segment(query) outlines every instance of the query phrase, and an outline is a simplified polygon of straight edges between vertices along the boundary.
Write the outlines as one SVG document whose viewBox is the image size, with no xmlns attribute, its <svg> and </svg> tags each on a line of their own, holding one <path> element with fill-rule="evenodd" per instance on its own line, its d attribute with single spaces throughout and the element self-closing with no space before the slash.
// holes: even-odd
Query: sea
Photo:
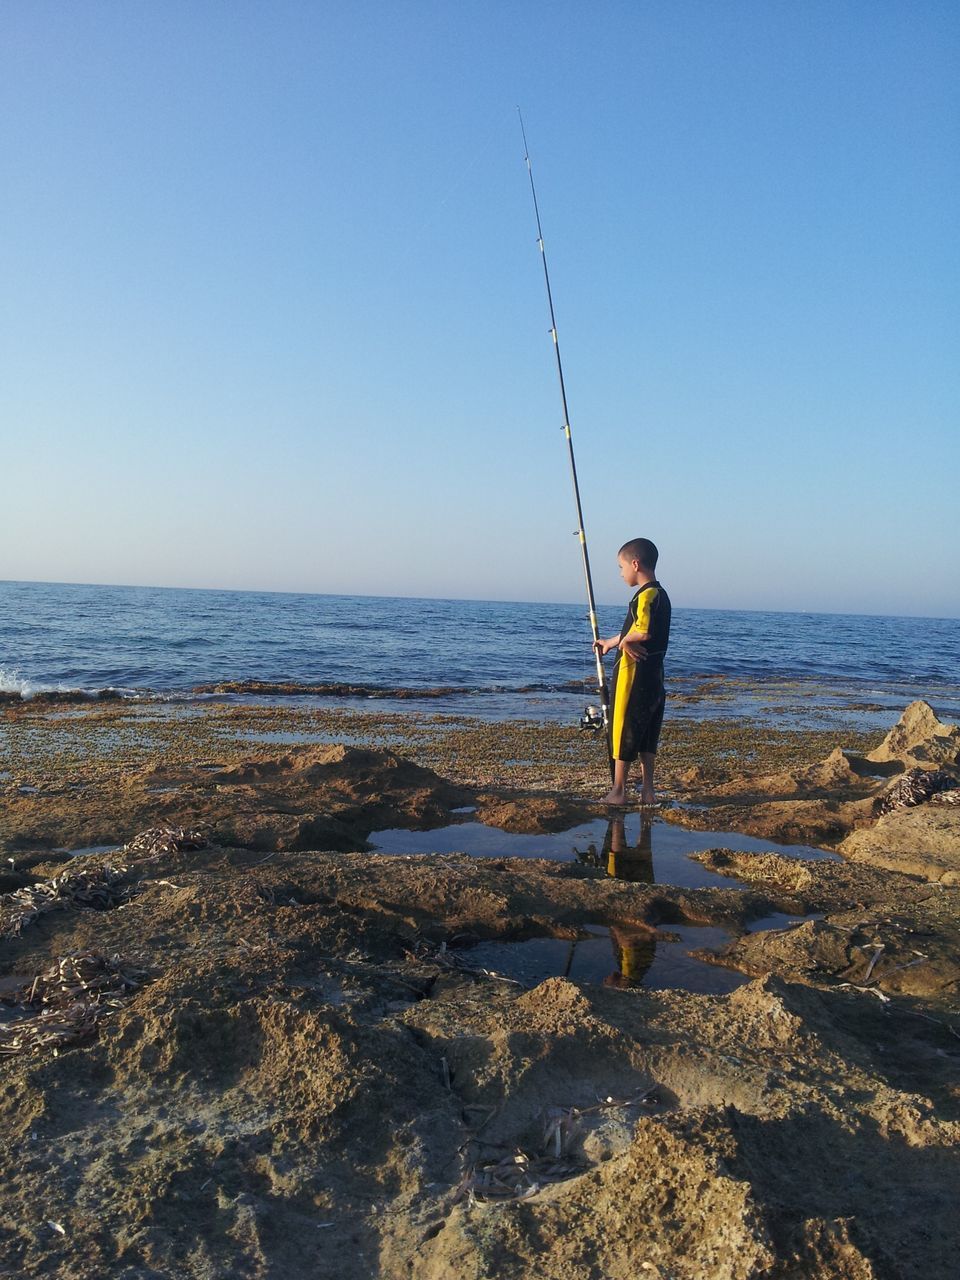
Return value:
<svg viewBox="0 0 960 1280">
<path fill-rule="evenodd" d="M 198 702 L 211 698 L 332 703 L 369 709 L 372 698 L 388 709 L 500 718 L 569 719 L 591 700 L 594 667 L 586 609 L 578 605 L 13 582 L 0 582 L 0 694 L 27 699 L 53 693 L 146 700 Z M 926 698 L 944 718 L 960 718 L 960 620 L 684 608 L 675 604 L 666 671 L 676 714 L 749 714 L 800 725 L 836 720 L 864 729 L 884 725 L 913 698 Z M 623 605 L 599 608 L 602 634 L 620 630 Z"/>
</svg>

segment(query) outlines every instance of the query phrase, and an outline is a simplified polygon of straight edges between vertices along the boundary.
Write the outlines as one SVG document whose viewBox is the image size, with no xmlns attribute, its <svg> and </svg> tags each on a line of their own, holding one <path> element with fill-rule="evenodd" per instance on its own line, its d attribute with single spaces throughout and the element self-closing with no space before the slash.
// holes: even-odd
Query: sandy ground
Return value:
<svg viewBox="0 0 960 1280">
<path fill-rule="evenodd" d="M 504 831 L 560 831 L 597 814 L 596 744 L 573 731 L 423 717 L 419 721 L 222 706 L 167 719 L 122 707 L 6 708 L 0 770 L 0 1056 L 0 1114 L 6 1154 L 0 1179 L 0 1275 L 167 1280 L 248 1277 L 580 1278 L 831 1277 L 931 1280 L 956 1274 L 960 1180 L 960 805 L 956 805 L 960 733 L 915 703 L 889 735 L 854 741 L 727 722 L 674 724 L 663 746 L 664 785 L 678 803 L 663 816 L 683 825 L 831 845 L 843 859 L 811 862 L 716 847 L 699 858 L 722 878 L 701 890 L 615 879 L 580 863 L 458 855 L 389 857 L 364 851 L 371 830 L 443 826 L 464 804 Z M 749 979 L 727 996 L 649 990 L 618 978 L 597 985 L 553 977 L 528 990 L 470 963 L 471 941 L 582 937 L 600 925 L 637 954 L 684 925 L 722 925 L 732 941 L 710 961 Z M 776 911 L 814 917 L 794 927 L 751 932 L 750 925 Z M 63 849 L 123 844 L 126 848 L 73 861 Z"/>
</svg>

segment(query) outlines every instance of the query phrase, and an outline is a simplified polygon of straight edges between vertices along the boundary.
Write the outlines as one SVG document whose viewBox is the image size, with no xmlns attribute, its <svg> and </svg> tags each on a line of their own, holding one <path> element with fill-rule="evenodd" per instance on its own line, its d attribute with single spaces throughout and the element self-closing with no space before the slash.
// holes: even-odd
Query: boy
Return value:
<svg viewBox="0 0 960 1280">
<path fill-rule="evenodd" d="M 630 602 L 623 627 L 619 635 L 597 642 L 596 647 L 602 656 L 616 648 L 618 652 L 611 681 L 611 701 L 608 731 L 611 770 L 613 785 L 603 802 L 614 806 L 627 803 L 626 785 L 631 763 L 639 758 L 642 774 L 641 801 L 643 805 L 655 805 L 654 767 L 665 702 L 663 658 L 668 646 L 671 615 L 670 600 L 655 575 L 659 551 L 649 539 L 637 538 L 625 543 L 618 554 L 620 573 L 626 585 L 639 588 Z"/>
</svg>

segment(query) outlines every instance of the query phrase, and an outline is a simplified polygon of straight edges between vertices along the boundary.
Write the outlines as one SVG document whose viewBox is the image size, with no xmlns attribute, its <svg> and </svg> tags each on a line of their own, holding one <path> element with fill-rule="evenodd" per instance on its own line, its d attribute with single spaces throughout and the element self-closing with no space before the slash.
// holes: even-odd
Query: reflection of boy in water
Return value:
<svg viewBox="0 0 960 1280">
<path fill-rule="evenodd" d="M 608 875 L 640 883 L 654 884 L 652 847 L 652 824 L 642 818 L 638 844 L 632 847 L 627 844 L 623 817 L 614 817 L 609 822 L 603 847 L 605 863 Z M 655 957 L 655 931 L 637 926 L 611 926 L 610 932 L 614 951 L 616 971 L 603 980 L 605 985 L 620 987 L 640 986 Z"/>
<path fill-rule="evenodd" d="M 616 971 L 604 979 L 604 985 L 619 987 L 633 987 L 640 986 L 654 960 L 656 950 L 655 931 L 638 926 L 626 927 L 612 927 L 610 931 L 616 966 Z"/>
<path fill-rule="evenodd" d="M 609 876 L 640 883 L 654 884 L 654 877 L 652 842 L 652 825 L 643 815 L 637 845 L 633 847 L 628 846 L 623 818 L 618 816 L 610 819 L 603 846 L 603 860 Z"/>
</svg>

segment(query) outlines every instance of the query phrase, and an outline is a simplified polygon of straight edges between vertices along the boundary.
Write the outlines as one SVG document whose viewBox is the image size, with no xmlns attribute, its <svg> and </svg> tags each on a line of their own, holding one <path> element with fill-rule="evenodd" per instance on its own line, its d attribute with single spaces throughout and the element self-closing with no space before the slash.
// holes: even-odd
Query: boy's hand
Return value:
<svg viewBox="0 0 960 1280">
<path fill-rule="evenodd" d="M 621 650 L 636 661 L 640 661 L 645 660 L 648 655 L 647 649 L 642 643 L 625 639 L 618 644 Z"/>
<path fill-rule="evenodd" d="M 607 639 L 599 639 L 593 643 L 593 649 L 603 657 L 619 645 L 619 637 L 614 637 Z"/>
</svg>

